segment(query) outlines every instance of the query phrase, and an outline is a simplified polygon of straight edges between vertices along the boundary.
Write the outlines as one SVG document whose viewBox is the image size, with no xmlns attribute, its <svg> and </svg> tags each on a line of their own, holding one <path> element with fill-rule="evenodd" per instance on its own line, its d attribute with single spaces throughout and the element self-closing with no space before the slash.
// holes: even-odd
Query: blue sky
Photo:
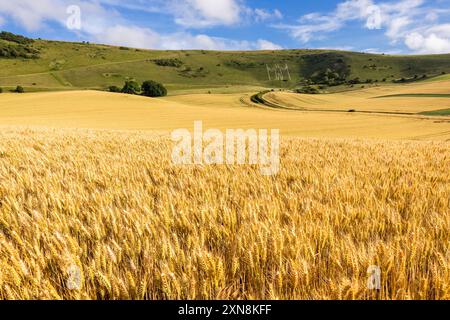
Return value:
<svg viewBox="0 0 450 320">
<path fill-rule="evenodd" d="M 14 0 L 0 0 L 0 29 L 36 37 L 59 40 L 86 41 L 153 49 L 197 49 L 242 50 L 295 48 L 328 48 L 359 51 L 392 53 L 396 54 L 437 53 L 450 52 L 450 0 L 345 0 L 309 1 L 288 0 L 280 1 L 258 0 Z"/>
</svg>

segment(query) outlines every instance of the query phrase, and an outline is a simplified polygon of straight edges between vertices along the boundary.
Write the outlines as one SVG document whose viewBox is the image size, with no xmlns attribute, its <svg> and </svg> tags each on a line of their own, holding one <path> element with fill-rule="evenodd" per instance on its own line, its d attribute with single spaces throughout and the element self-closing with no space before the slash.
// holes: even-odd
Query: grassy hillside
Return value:
<svg viewBox="0 0 450 320">
<path fill-rule="evenodd" d="M 374 83 L 391 83 L 394 79 L 419 80 L 425 73 L 428 77 L 450 72 L 450 55 L 416 56 L 400 56 L 378 55 L 348 52 L 309 50 L 260 51 L 246 52 L 188 51 L 167 51 L 143 50 L 94 44 L 36 40 L 25 45 L 2 39 L 0 43 L 0 50 L 8 46 L 24 46 L 35 53 L 33 58 L 19 57 L 0 57 L 0 86 L 8 88 L 20 85 L 30 90 L 84 89 L 82 88 L 104 89 L 111 85 L 120 85 L 128 78 L 134 78 L 139 81 L 150 79 L 156 80 L 166 84 L 172 93 L 182 90 L 205 91 L 217 89 L 226 90 L 233 86 L 249 86 L 271 88 L 291 88 L 329 68 L 333 74 L 337 70 L 346 81 L 357 78 L 364 83 L 368 80 Z M 288 66 L 291 78 L 284 71 L 284 81 L 274 79 L 274 73 L 270 82 L 268 78 L 266 66 Z"/>
</svg>

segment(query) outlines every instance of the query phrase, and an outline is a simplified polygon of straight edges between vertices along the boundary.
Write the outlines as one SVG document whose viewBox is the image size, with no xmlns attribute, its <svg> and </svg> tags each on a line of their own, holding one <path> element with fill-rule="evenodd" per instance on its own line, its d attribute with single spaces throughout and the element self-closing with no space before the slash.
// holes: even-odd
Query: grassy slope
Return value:
<svg viewBox="0 0 450 320">
<path fill-rule="evenodd" d="M 32 90 L 53 89 L 73 89 L 88 88 L 103 89 L 110 85 L 121 85 L 127 77 L 133 77 L 140 81 L 152 79 L 165 83 L 171 92 L 190 90 L 204 92 L 212 89 L 217 92 L 226 91 L 231 87 L 247 86 L 242 90 L 246 92 L 249 85 L 256 88 L 293 87 L 299 82 L 303 70 L 308 67 L 304 65 L 302 55 L 323 52 L 315 50 L 299 50 L 240 52 L 187 51 L 153 51 L 129 49 L 100 45 L 50 41 L 37 40 L 33 46 L 41 49 L 41 58 L 36 60 L 14 59 L 0 59 L 0 86 L 9 87 L 20 85 Z M 409 77 L 422 74 L 437 75 L 443 71 L 450 72 L 450 55 L 420 56 L 397 56 L 375 55 L 347 52 L 339 52 L 351 67 L 351 78 L 358 77 L 363 80 L 370 79 L 381 81 L 384 77 L 389 81 L 394 78 Z M 158 58 L 176 58 L 182 60 L 185 66 L 192 69 L 193 73 L 200 68 L 204 68 L 198 77 L 183 77 L 177 68 L 158 66 L 149 60 Z M 265 64 L 288 64 L 293 81 L 268 81 Z M 228 65 L 229 61 L 240 61 L 240 66 Z"/>
</svg>

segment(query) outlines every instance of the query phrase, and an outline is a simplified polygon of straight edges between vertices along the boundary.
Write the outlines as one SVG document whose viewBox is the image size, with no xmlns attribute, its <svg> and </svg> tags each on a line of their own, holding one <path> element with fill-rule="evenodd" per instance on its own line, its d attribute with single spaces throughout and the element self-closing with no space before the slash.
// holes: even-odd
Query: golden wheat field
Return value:
<svg viewBox="0 0 450 320">
<path fill-rule="evenodd" d="M 281 170 L 277 176 L 262 176 L 256 166 L 173 166 L 170 157 L 171 141 L 166 137 L 146 132 L 2 127 L 0 136 L 0 299 L 353 299 L 449 299 L 450 183 L 450 143 L 445 141 L 402 141 L 284 137 L 281 146 Z M 367 270 L 372 264 L 381 267 L 381 291 L 367 290 Z M 68 290 L 69 269 L 80 268 L 82 281 L 80 290 Z"/>
<path fill-rule="evenodd" d="M 185 93 L 158 99 L 93 91 L 54 92 L 0 95 L 0 299 L 450 299 L 450 120 L 444 116 L 406 115 L 397 113 L 412 113 L 449 108 L 449 99 L 443 96 L 420 98 L 403 95 L 418 94 L 446 94 L 448 82 L 423 83 L 419 85 L 388 86 L 324 95 L 304 95 L 285 92 L 270 92 L 264 96 L 269 101 L 300 110 L 269 109 L 250 102 L 251 93 L 205 94 Z M 205 128 L 254 128 L 281 129 L 280 172 L 276 175 L 263 177 L 257 165 L 180 166 L 172 164 L 170 131 L 179 128 L 192 129 L 195 120 L 203 120 Z M 368 272 L 374 265 L 381 269 L 381 290 L 368 289 Z M 347 113 L 345 108 L 356 108 L 370 113 Z M 399 94 L 404 96 L 381 98 L 376 97 Z"/>
<path fill-rule="evenodd" d="M 324 110 L 347 111 L 351 109 L 358 111 L 371 112 L 404 113 L 417 113 L 442 109 L 450 109 L 450 98 L 447 96 L 450 91 L 450 81 L 441 81 L 439 82 L 428 82 L 409 84 L 401 86 L 389 85 L 331 94 L 312 95 L 308 94 L 298 94 L 290 92 L 272 92 L 266 95 L 266 99 L 271 102 L 279 104 L 295 109 L 312 110 L 310 111 Z M 407 95 L 428 95 L 432 96 L 424 97 L 412 97 Z"/>
<path fill-rule="evenodd" d="M 0 94 L 0 125 L 17 126 L 127 130 L 138 130 L 167 132 L 179 128 L 192 128 L 195 120 L 202 120 L 207 127 L 223 129 L 232 128 L 278 128 L 283 136 L 321 137 L 328 138 L 373 138 L 421 140 L 450 140 L 450 119 L 439 117 L 432 117 L 331 112 L 309 112 L 266 109 L 250 104 L 250 94 L 190 94 L 156 99 L 94 91 L 29 93 L 24 95 Z M 408 104 L 415 104 L 418 98 L 408 98 Z"/>
</svg>

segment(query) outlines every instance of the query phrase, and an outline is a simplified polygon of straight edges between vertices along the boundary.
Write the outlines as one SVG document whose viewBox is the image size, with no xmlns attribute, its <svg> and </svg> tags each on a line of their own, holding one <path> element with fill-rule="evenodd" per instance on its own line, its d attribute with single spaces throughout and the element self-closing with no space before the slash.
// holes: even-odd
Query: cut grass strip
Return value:
<svg viewBox="0 0 450 320">
<path fill-rule="evenodd" d="M 411 93 L 412 94 L 400 94 L 386 95 L 382 96 L 374 97 L 374 99 L 381 98 L 385 98 L 404 97 L 413 97 L 432 98 L 450 98 L 450 94 L 437 94 L 419 93 L 415 94 Z"/>
<path fill-rule="evenodd" d="M 439 116 L 450 116 L 450 109 L 439 109 L 441 110 L 428 111 L 420 113 L 422 115 Z"/>
</svg>

